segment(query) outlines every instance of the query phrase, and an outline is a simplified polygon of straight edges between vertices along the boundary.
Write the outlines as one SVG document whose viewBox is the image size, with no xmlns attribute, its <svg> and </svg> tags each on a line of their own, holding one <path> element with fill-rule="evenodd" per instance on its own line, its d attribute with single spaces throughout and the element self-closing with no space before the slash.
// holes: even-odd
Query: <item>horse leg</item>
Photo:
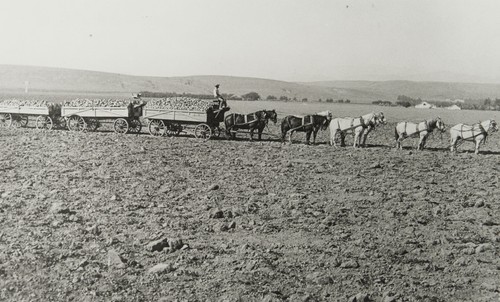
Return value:
<svg viewBox="0 0 500 302">
<path fill-rule="evenodd" d="M 419 150 L 423 150 L 424 149 L 427 138 L 427 135 L 424 136 L 420 139 Z"/>
<path fill-rule="evenodd" d="M 404 149 L 402 148 L 402 144 L 401 144 L 403 136 L 402 135 L 398 135 L 398 137 L 396 139 L 396 148 L 400 150 Z"/>
<path fill-rule="evenodd" d="M 306 134 L 306 144 L 309 145 L 310 143 L 310 139 L 312 131 L 307 131 Z"/>
<path fill-rule="evenodd" d="M 289 143 L 292 144 L 292 136 L 294 131 L 290 131 L 289 136 Z"/>
<path fill-rule="evenodd" d="M 235 127 L 234 126 L 231 130 L 231 134 L 232 140 L 235 140 L 236 138 L 236 131 L 239 130 Z"/>
<path fill-rule="evenodd" d="M 482 140 L 480 139 L 476 139 L 475 142 L 475 154 L 479 154 L 479 147 Z"/>
<path fill-rule="evenodd" d="M 313 131 L 313 145 L 317 144 L 315 142 L 317 134 L 317 133 L 319 129 L 317 129 Z"/>
<path fill-rule="evenodd" d="M 287 130 L 282 128 L 281 139 L 282 143 L 285 143 L 285 141 Z"/>
<path fill-rule="evenodd" d="M 259 141 L 262 140 L 262 135 L 264 128 L 258 128 L 258 139 Z"/>
<path fill-rule="evenodd" d="M 340 133 L 341 143 L 341 147 L 345 147 L 345 135 L 346 137 L 345 132 L 344 134 L 341 130 Z"/>
<path fill-rule="evenodd" d="M 368 134 L 371 130 L 372 129 L 366 129 L 363 133 L 362 137 L 362 141 L 361 146 L 365 147 L 366 145 L 366 141 Z"/>
<path fill-rule="evenodd" d="M 250 141 L 253 141 L 254 128 L 250 128 L 249 131 L 250 129 Z"/>
</svg>

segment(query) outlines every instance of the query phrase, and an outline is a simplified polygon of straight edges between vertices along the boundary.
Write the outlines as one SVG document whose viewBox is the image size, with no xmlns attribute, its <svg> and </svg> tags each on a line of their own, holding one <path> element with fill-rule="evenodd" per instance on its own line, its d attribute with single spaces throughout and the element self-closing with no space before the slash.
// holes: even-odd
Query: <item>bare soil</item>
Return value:
<svg viewBox="0 0 500 302">
<path fill-rule="evenodd" d="M 442 140 L 436 135 L 429 142 L 430 149 L 418 152 L 410 147 L 402 151 L 393 149 L 392 124 L 373 132 L 368 149 L 334 148 L 325 144 L 326 131 L 319 138 L 320 145 L 303 145 L 303 134 L 294 135 L 299 140 L 290 146 L 271 140 L 260 142 L 216 140 L 202 141 L 190 137 L 158 138 L 147 135 L 117 135 L 106 132 L 76 134 L 61 130 L 43 132 L 32 129 L 0 129 L 0 301 L 348 301 L 497 301 L 499 294 L 500 191 L 499 184 L 500 163 L 497 143 L 488 143 L 480 156 L 472 154 L 472 144 L 455 155 L 446 150 L 446 137 Z"/>
</svg>

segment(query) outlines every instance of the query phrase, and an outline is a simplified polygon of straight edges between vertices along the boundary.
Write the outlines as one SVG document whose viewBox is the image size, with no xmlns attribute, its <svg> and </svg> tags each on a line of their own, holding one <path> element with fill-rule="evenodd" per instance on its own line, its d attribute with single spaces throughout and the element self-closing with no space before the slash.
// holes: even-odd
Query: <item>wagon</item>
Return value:
<svg viewBox="0 0 500 302">
<path fill-rule="evenodd" d="M 27 106 L 5 105 L 0 105 L 0 126 L 7 127 L 27 127 L 30 117 L 32 118 L 36 117 L 35 123 L 36 129 L 45 129 L 49 130 L 60 123 L 60 106 L 53 106 L 49 108 L 48 106 Z"/>
<path fill-rule="evenodd" d="M 77 107 L 63 106 L 61 109 L 61 114 L 67 121 L 67 126 L 70 131 L 75 131 L 79 132 L 87 130 L 94 131 L 103 123 L 112 123 L 114 131 L 117 133 L 141 133 L 142 125 L 140 121 L 144 104 L 136 105 L 131 103 L 125 107 Z"/>
<path fill-rule="evenodd" d="M 222 130 L 219 126 L 224 119 L 224 115 L 230 108 L 228 107 L 224 108 L 217 112 L 212 106 L 205 111 L 179 110 L 169 109 L 154 109 L 145 107 L 143 110 L 143 117 L 149 121 L 148 126 L 149 133 L 153 136 L 178 136 L 181 132 L 193 134 L 196 138 L 204 139 L 208 139 L 219 136 Z"/>
</svg>

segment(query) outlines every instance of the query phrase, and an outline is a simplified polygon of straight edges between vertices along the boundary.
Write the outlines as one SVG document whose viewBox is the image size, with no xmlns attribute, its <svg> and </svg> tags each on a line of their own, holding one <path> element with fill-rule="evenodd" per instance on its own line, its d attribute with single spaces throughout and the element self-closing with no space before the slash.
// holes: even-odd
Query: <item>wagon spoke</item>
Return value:
<svg viewBox="0 0 500 302">
<path fill-rule="evenodd" d="M 160 136 L 164 135 L 165 127 L 163 121 L 159 120 L 151 120 L 149 123 L 148 127 L 149 133 L 153 136 Z"/>
<path fill-rule="evenodd" d="M 124 134 L 128 132 L 129 130 L 129 124 L 126 119 L 122 118 L 119 118 L 115 120 L 113 127 L 115 132 L 117 133 Z"/>
<path fill-rule="evenodd" d="M 142 129 L 142 125 L 141 123 L 138 119 L 134 119 L 130 121 L 129 130 L 130 132 L 135 133 L 140 133 Z"/>
<path fill-rule="evenodd" d="M 195 133 L 194 133 L 196 138 L 207 140 L 212 136 L 212 131 L 210 127 L 206 124 L 198 124 L 195 129 Z"/>
<path fill-rule="evenodd" d="M 12 123 L 12 115 L 9 113 L 2 113 L 4 114 L 0 114 L 0 126 L 3 127 L 7 128 L 11 127 Z"/>
<path fill-rule="evenodd" d="M 52 119 L 48 116 L 38 116 L 36 120 L 36 128 L 41 130 L 43 129 L 47 130 L 51 130 L 53 127 L 53 123 Z"/>
<path fill-rule="evenodd" d="M 82 117 L 78 116 L 71 116 L 67 122 L 68 129 L 71 131 L 75 131 L 80 132 L 84 131 L 86 128 L 86 123 L 84 119 Z"/>
</svg>

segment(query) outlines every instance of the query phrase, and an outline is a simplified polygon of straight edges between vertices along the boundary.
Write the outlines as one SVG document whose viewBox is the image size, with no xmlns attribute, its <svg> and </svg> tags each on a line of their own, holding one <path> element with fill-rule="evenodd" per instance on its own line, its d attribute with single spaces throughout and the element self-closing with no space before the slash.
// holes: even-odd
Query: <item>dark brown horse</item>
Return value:
<svg viewBox="0 0 500 302">
<path fill-rule="evenodd" d="M 258 132 L 258 139 L 261 140 L 263 130 L 266 126 L 269 120 L 273 121 L 275 124 L 277 121 L 277 114 L 275 110 L 262 110 L 249 114 L 243 114 L 233 113 L 225 117 L 225 121 L 226 135 L 234 140 L 238 129 L 249 129 L 250 133 L 250 140 L 253 140 L 253 135 L 256 128 Z"/>
<path fill-rule="evenodd" d="M 299 132 L 306 132 L 306 143 L 310 145 L 311 132 L 313 135 L 313 144 L 315 144 L 317 133 L 320 129 L 325 130 L 328 126 L 331 119 L 327 116 L 315 114 L 313 115 L 307 115 L 303 117 L 299 117 L 290 115 L 285 117 L 282 122 L 281 126 L 282 138 L 282 142 L 285 142 L 285 138 L 288 131 L 290 131 L 289 137 L 289 141 L 291 144 L 293 132 Z"/>
</svg>

